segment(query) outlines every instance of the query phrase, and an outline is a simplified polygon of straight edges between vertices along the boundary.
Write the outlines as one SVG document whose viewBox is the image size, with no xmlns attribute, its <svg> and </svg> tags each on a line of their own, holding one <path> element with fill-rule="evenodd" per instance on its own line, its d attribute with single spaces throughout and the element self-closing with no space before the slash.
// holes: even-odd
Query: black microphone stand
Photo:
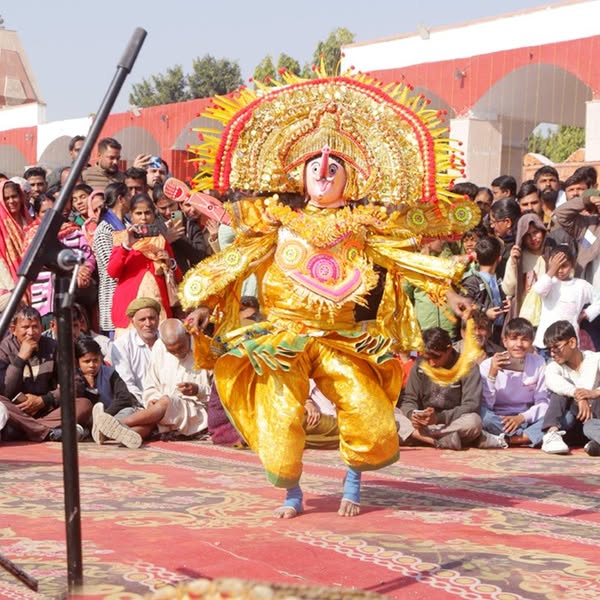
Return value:
<svg viewBox="0 0 600 600">
<path fill-rule="evenodd" d="M 143 28 L 136 28 L 117 67 L 117 71 L 107 91 L 76 160 L 53 208 L 45 214 L 41 224 L 30 245 L 17 272 L 19 276 L 8 304 L 0 319 L 0 339 L 3 337 L 29 284 L 35 281 L 41 269 L 45 265 L 55 273 L 55 308 L 57 319 L 58 363 L 58 380 L 60 385 L 63 468 L 68 580 L 69 590 L 83 583 L 80 499 L 74 388 L 74 353 L 72 327 L 72 304 L 76 283 L 77 269 L 83 260 L 76 251 L 69 250 L 58 241 L 58 233 L 63 222 L 63 209 L 95 145 L 100 133 L 127 76 L 131 70 L 147 34 Z M 0 554 L 0 564 L 29 587 L 37 591 L 38 583 Z"/>
</svg>

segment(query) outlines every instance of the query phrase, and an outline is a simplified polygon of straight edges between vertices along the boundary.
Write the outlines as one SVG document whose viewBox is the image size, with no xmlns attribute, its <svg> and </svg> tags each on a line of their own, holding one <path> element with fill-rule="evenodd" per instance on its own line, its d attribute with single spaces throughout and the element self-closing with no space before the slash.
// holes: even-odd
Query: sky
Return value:
<svg viewBox="0 0 600 600">
<path fill-rule="evenodd" d="M 88 0 L 5 0 L 0 6 L 0 13 L 6 29 L 17 31 L 36 80 L 43 101 L 47 104 L 46 117 L 48 121 L 85 117 L 97 111 L 117 70 L 117 66 L 135 29 L 140 26 L 148 33 L 132 71 L 127 77 L 113 108 L 113 113 L 128 111 L 131 86 L 180 64 L 184 73 L 191 73 L 193 59 L 209 55 L 238 62 L 244 81 L 252 76 L 255 67 L 268 53 L 276 60 L 282 51 L 303 64 L 310 62 L 319 41 L 324 41 L 335 28 L 344 27 L 354 33 L 356 42 L 363 42 L 415 32 L 419 23 L 429 27 L 445 26 L 551 4 L 542 0 L 432 0 L 425 2 L 398 0 L 347 0 L 338 3 L 310 0 L 294 3 L 283 0 L 171 0 L 135 2 L 125 0 L 115 3 L 92 2 Z"/>
</svg>

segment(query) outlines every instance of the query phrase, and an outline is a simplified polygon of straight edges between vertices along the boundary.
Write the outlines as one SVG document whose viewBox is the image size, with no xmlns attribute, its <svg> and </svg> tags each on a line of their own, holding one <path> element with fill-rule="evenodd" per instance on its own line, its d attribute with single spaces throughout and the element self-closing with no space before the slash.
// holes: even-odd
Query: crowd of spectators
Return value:
<svg viewBox="0 0 600 600">
<path fill-rule="evenodd" d="M 466 325 L 446 307 L 433 302 L 424 291 L 405 285 L 404 292 L 412 304 L 423 335 L 422 350 L 400 356 L 406 375 L 396 410 L 399 437 L 402 445 L 424 445 L 442 449 L 532 447 L 551 453 L 568 453 L 570 446 L 583 446 L 590 456 L 600 456 L 600 208 L 596 169 L 580 167 L 562 182 L 553 166 L 544 166 L 520 186 L 512 175 L 502 175 L 488 183 L 462 181 L 452 189 L 479 206 L 482 221 L 459 240 L 423 240 L 421 253 L 459 257 L 467 264 L 459 292 L 471 300 L 475 335 L 481 350 L 480 359 L 465 376 L 449 386 L 434 379 L 426 366 L 451 370 L 461 354 Z M 121 171 L 121 143 L 105 137 L 98 144 L 95 162 L 84 169 L 64 207 L 59 240 L 68 247 L 79 250 L 85 261 L 78 271 L 73 318 L 77 431 L 79 438 L 104 443 L 111 440 L 133 448 L 156 436 L 198 437 L 213 434 L 213 442 L 243 445 L 220 406 L 211 372 L 194 368 L 193 343 L 182 322 L 185 317 L 177 299 L 177 286 L 187 270 L 231 241 L 233 230 L 201 216 L 188 202 L 174 203 L 162 188 L 170 174 L 168 164 L 160 157 L 140 154 L 129 169 Z M 60 395 L 57 384 L 56 327 L 53 317 L 53 275 L 42 269 L 13 319 L 9 333 L 0 343 L 0 432 L 2 440 L 56 441 L 62 439 Z M 0 175 L 0 311 L 4 309 L 17 280 L 17 269 L 45 214 L 57 200 L 70 167 L 49 173 L 39 165 L 12 179 Z M 335 411 L 314 386 L 305 406 L 307 443 L 330 448 L 337 438 Z M 244 321 L 261 320 L 256 288 L 251 279 L 244 286 L 241 317 Z M 84 138 L 76 135 L 69 146 L 72 161 L 80 151 Z"/>
</svg>

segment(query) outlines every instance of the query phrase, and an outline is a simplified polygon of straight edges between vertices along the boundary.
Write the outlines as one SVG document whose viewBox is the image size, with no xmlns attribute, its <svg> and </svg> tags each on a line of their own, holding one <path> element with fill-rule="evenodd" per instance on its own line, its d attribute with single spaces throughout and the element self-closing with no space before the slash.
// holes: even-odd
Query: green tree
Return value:
<svg viewBox="0 0 600 600">
<path fill-rule="evenodd" d="M 277 76 L 277 72 L 272 59 L 271 55 L 267 54 L 259 64 L 255 67 L 253 75 L 253 80 L 260 82 L 264 82 L 268 78 L 275 79 Z"/>
<path fill-rule="evenodd" d="M 585 132 L 584 128 L 572 126 L 568 126 L 560 125 L 557 130 L 545 134 L 541 133 L 532 134 L 528 140 L 528 151 L 541 154 L 545 156 L 556 163 L 562 162 L 577 150 L 585 146 Z"/>
<path fill-rule="evenodd" d="M 266 77 L 281 80 L 279 70 L 284 69 L 306 78 L 311 78 L 315 76 L 312 69 L 312 65 L 320 65 L 322 56 L 328 74 L 337 74 L 340 65 L 341 55 L 341 46 L 354 42 L 355 35 L 345 28 L 338 28 L 329 34 L 328 39 L 319 42 L 313 56 L 312 63 L 301 66 L 297 60 L 283 53 L 279 55 L 276 68 L 271 56 L 267 55 L 256 67 L 254 71 L 254 79 L 258 81 L 264 81 Z"/>
<path fill-rule="evenodd" d="M 299 62 L 293 58 L 288 55 L 281 53 L 279 56 L 277 64 L 278 78 L 280 78 L 279 73 L 280 70 L 284 69 L 287 71 L 296 75 L 300 75 L 301 71 L 301 67 Z"/>
<path fill-rule="evenodd" d="M 313 65 L 319 65 L 323 56 L 326 72 L 331 75 L 337 74 L 340 68 L 341 56 L 341 47 L 346 44 L 353 43 L 356 36 L 345 28 L 338 28 L 329 34 L 328 38 L 324 41 L 319 42 L 313 56 Z M 305 66 L 304 73 L 308 72 Z"/>
<path fill-rule="evenodd" d="M 171 68 L 168 68 L 165 74 L 152 75 L 149 80 L 143 80 L 138 84 L 133 84 L 131 93 L 129 97 L 130 104 L 140 107 L 146 107 L 163 104 L 185 101 L 191 98 L 187 85 L 186 78 L 183 73 L 182 65 L 177 65 Z"/>
<path fill-rule="evenodd" d="M 253 79 L 256 81 L 263 82 L 268 78 L 273 80 L 282 81 L 281 70 L 285 70 L 300 76 L 301 70 L 299 62 L 288 55 L 281 53 L 277 61 L 277 66 L 274 65 L 272 57 L 268 54 L 255 68 L 253 75 Z"/>
<path fill-rule="evenodd" d="M 201 59 L 198 58 L 193 61 L 193 72 L 188 76 L 187 81 L 191 94 L 193 98 L 202 98 L 227 94 L 235 90 L 243 84 L 239 64 L 235 61 L 231 61 L 227 59 L 217 59 L 207 54 Z"/>
</svg>

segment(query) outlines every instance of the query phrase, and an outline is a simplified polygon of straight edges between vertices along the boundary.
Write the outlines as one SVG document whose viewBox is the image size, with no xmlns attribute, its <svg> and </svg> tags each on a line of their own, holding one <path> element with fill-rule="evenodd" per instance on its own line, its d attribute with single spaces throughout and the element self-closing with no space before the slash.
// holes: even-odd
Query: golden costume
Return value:
<svg viewBox="0 0 600 600">
<path fill-rule="evenodd" d="M 217 390 L 231 420 L 262 461 L 271 482 L 286 489 L 298 484 L 302 469 L 304 401 L 308 398 L 310 377 L 337 407 L 341 456 L 356 471 L 380 468 L 398 459 L 398 439 L 393 411 L 401 387 L 402 371 L 392 352 L 421 347 L 420 330 L 401 285 L 404 279 L 427 291 L 440 304 L 451 284 L 459 282 L 463 267 L 459 262 L 416 254 L 420 236 L 459 234 L 479 221 L 476 207 L 446 190 L 460 162 L 441 132 L 441 114 L 429 109 L 423 98 L 411 99 L 403 86 L 383 86 L 359 74 L 302 81 L 287 74 L 284 86 L 242 91 L 234 97 L 218 98 L 208 115 L 225 123 L 225 131 L 204 132 L 203 143 L 196 149 L 201 170 L 195 181 L 197 188 L 238 189 L 254 192 L 253 197 L 228 206 L 236 238 L 231 246 L 201 262 L 187 274 L 179 289 L 183 308 L 210 307 L 215 324 L 214 338 L 196 335 L 196 358 L 203 367 L 214 367 Z M 344 200 L 369 199 L 365 202 L 330 209 L 309 204 L 293 210 L 277 194 L 305 191 L 305 164 L 323 151 L 344 162 L 345 176 Z M 249 273 L 256 273 L 263 322 L 240 328 L 239 312 L 241 285 Z M 374 264 L 387 269 L 383 296 L 374 322 L 355 322 L 354 305 L 365 304 L 378 279 Z"/>
</svg>

